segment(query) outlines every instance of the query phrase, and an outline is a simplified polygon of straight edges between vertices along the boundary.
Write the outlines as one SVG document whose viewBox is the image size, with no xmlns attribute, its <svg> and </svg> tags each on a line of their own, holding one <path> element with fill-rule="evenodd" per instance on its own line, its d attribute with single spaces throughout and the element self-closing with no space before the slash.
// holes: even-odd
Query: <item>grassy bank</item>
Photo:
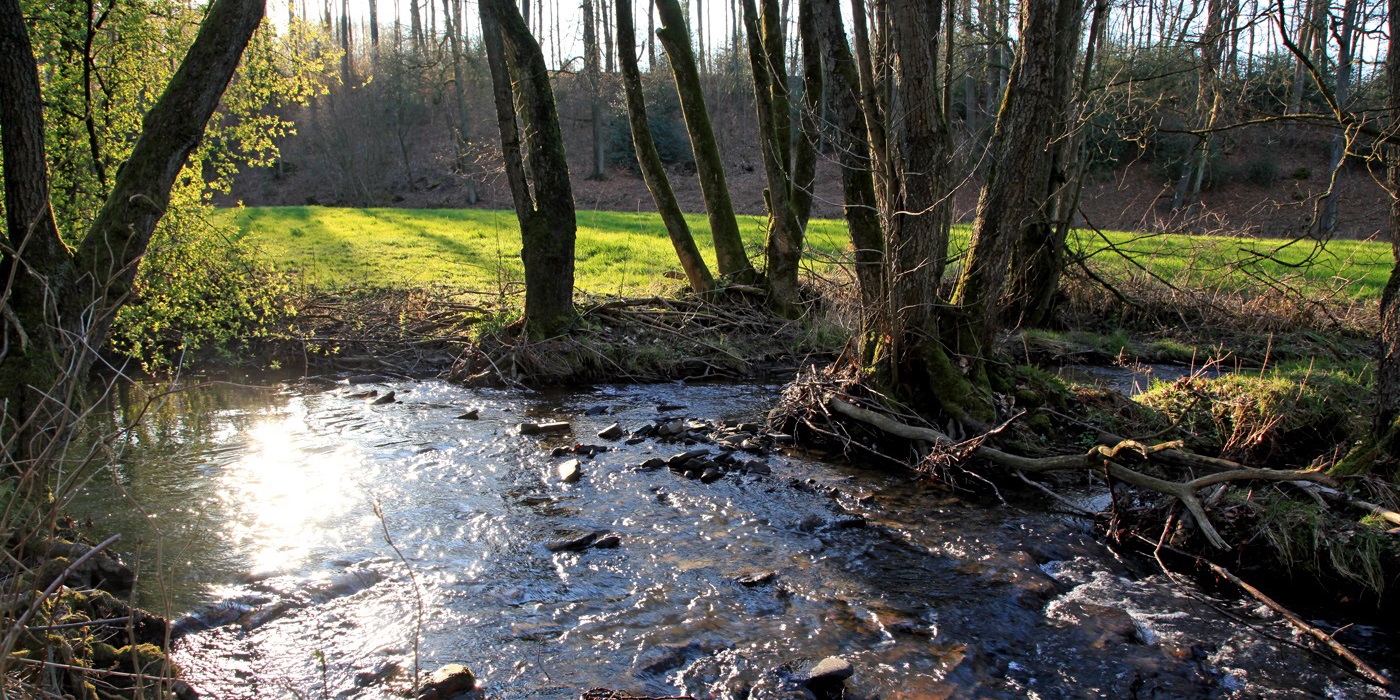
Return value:
<svg viewBox="0 0 1400 700">
<path fill-rule="evenodd" d="M 318 287 L 443 285 L 460 288 L 491 289 L 522 279 L 519 233 L 513 212 L 494 210 L 357 209 L 313 207 L 263 207 L 220 210 L 217 216 L 271 258 L 282 269 L 297 274 L 303 282 Z M 1144 269 L 1177 285 L 1232 290 L 1282 281 L 1298 290 L 1325 298 L 1378 299 L 1391 267 L 1390 247 L 1370 242 L 1335 241 L 1320 249 L 1310 244 L 1264 239 L 1079 231 L 1071 246 L 1092 256 L 1089 263 L 1097 272 L 1113 279 L 1147 275 Z M 637 295 L 677 286 L 662 274 L 679 268 L 666 232 L 656 214 L 580 211 L 575 280 L 580 291 L 598 294 Z M 818 218 L 808 229 L 808 267 L 819 272 L 844 256 L 849 243 L 843 221 Z M 740 217 L 740 227 L 754 254 L 761 254 L 765 221 L 760 217 Z M 688 216 L 702 254 L 714 265 L 708 223 L 702 214 Z M 955 251 L 966 247 L 971 228 L 959 225 L 954 232 Z"/>
</svg>

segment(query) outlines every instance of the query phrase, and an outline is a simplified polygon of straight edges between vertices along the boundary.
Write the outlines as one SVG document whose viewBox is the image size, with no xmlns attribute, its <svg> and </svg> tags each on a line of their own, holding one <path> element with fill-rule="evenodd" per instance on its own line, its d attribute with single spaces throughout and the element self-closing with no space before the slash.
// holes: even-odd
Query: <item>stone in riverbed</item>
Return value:
<svg viewBox="0 0 1400 700">
<path fill-rule="evenodd" d="M 597 405 L 589 408 L 585 411 L 585 415 L 591 417 L 605 414 L 609 412 L 609 406 L 605 405 Z"/>
<path fill-rule="evenodd" d="M 564 483 L 575 483 L 581 478 L 582 474 L 579 459 L 570 459 L 558 465 L 557 470 L 560 481 Z"/>
<path fill-rule="evenodd" d="M 446 700 L 460 694 L 473 690 L 476 685 L 476 678 L 472 671 L 462 664 L 448 664 L 434 672 L 419 694 L 420 700 Z"/>
<path fill-rule="evenodd" d="M 711 453 L 706 449 L 696 449 L 673 455 L 668 459 L 668 463 L 671 467 L 676 468 L 683 467 L 686 463 L 696 459 L 708 456 Z"/>
<path fill-rule="evenodd" d="M 567 446 L 554 447 L 551 453 L 551 457 L 562 457 L 572 453 L 572 448 Z"/>
<path fill-rule="evenodd" d="M 546 422 L 542 423 L 520 423 L 518 426 L 518 432 L 523 435 L 547 434 L 568 432 L 571 428 L 570 424 L 566 422 Z"/>
<path fill-rule="evenodd" d="M 848 661 L 838 656 L 832 656 L 824 659 L 815 666 L 808 670 L 803 684 L 820 697 L 839 695 L 841 688 L 845 681 L 854 675 L 854 669 Z"/>
<path fill-rule="evenodd" d="M 658 457 L 652 457 L 639 465 L 638 469 L 644 471 L 654 471 L 664 467 L 667 465 L 666 460 Z"/>
<path fill-rule="evenodd" d="M 680 419 L 676 419 L 660 424 L 656 430 L 656 435 L 663 437 L 671 437 L 681 434 L 687 430 L 685 422 Z"/>
<path fill-rule="evenodd" d="M 743 586 L 752 588 L 770 583 L 777 578 L 779 572 L 773 571 L 767 571 L 744 574 L 735 579 L 736 582 Z"/>
<path fill-rule="evenodd" d="M 707 484 L 713 483 L 723 478 L 725 472 L 711 461 L 710 466 L 705 467 L 702 472 L 700 478 L 701 482 Z"/>
<path fill-rule="evenodd" d="M 372 401 L 370 405 L 382 405 L 391 404 L 396 401 L 396 395 L 394 391 L 391 391 L 386 394 Z"/>
<path fill-rule="evenodd" d="M 365 375 L 354 375 L 347 378 L 347 383 L 353 385 L 375 383 L 386 383 L 391 380 L 384 375 L 374 374 L 369 374 Z"/>
<path fill-rule="evenodd" d="M 479 409 L 473 408 L 456 417 L 457 420 L 478 420 L 480 416 L 479 413 Z"/>
<path fill-rule="evenodd" d="M 626 445 L 630 446 L 639 444 L 645 441 L 645 437 L 633 437 L 626 440 L 625 443 Z"/>
<path fill-rule="evenodd" d="M 743 469 L 745 473 L 755 475 L 767 475 L 771 474 L 771 469 L 766 462 L 759 460 L 751 460 L 743 464 Z"/>
<path fill-rule="evenodd" d="M 605 428 L 597 433 L 598 437 L 608 440 L 616 440 L 627 434 L 627 431 L 621 427 L 619 423 L 614 423 Z"/>
<path fill-rule="evenodd" d="M 592 547 L 598 549 L 613 549 L 619 547 L 621 541 L 619 536 L 614 534 L 609 534 L 598 538 L 593 542 Z"/>
<path fill-rule="evenodd" d="M 662 404 L 657 407 L 658 412 L 664 412 L 681 410 L 687 407 L 685 405 L 673 404 Z"/>
<path fill-rule="evenodd" d="M 551 552 L 572 551 L 581 551 L 594 544 L 602 532 L 598 531 L 591 531 L 582 533 L 576 533 L 547 542 L 544 546 L 546 550 Z"/>
</svg>

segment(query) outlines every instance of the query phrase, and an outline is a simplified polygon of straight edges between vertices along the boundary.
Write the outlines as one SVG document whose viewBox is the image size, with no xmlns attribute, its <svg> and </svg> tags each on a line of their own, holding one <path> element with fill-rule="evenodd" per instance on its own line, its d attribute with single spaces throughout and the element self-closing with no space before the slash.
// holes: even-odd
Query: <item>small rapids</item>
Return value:
<svg viewBox="0 0 1400 700">
<path fill-rule="evenodd" d="M 1384 697 L 1337 666 L 1295 647 L 1293 629 L 1250 600 L 1215 599 L 1165 576 L 1119 562 L 1080 522 L 1030 504 L 972 505 L 939 486 L 863 465 L 832 464 L 794 453 L 763 456 L 772 474 L 728 474 L 711 484 L 666 470 L 638 470 L 645 460 L 705 446 L 601 440 L 595 433 L 614 422 L 631 431 L 665 417 L 759 421 L 780 391 L 775 386 L 607 386 L 590 392 L 546 393 L 466 389 L 436 380 L 327 388 L 206 386 L 157 404 L 111 474 L 92 481 L 75 508 L 99 532 L 123 532 L 127 560 L 139 567 L 141 605 L 178 621 L 174 655 L 189 682 L 206 697 L 226 699 L 282 697 L 359 698 L 403 697 L 416 666 L 425 674 L 447 663 L 467 664 L 494 698 L 573 698 L 593 687 L 702 698 L 791 698 L 776 680 L 836 654 L 853 664 L 847 697 L 911 698 Z M 581 462 L 582 479 L 561 484 L 551 450 L 578 441 L 612 448 Z M 1390 666 L 1384 631 L 1356 624 L 1338 636 L 1382 666 Z M 617 535 L 617 547 L 553 551 L 546 545 L 593 532 Z M 571 435 L 521 436 L 512 428 L 526 422 L 568 421 Z M 399 402 L 374 406 L 368 391 L 395 392 Z M 138 410 L 132 388 L 113 414 Z M 456 418 L 474 407 L 480 420 Z"/>
</svg>

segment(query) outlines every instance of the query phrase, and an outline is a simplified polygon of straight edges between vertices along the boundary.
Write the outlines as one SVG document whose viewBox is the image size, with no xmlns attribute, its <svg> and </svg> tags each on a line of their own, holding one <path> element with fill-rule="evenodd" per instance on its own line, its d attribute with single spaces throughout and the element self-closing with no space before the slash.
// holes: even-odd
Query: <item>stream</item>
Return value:
<svg viewBox="0 0 1400 700">
<path fill-rule="evenodd" d="M 191 685 L 206 698 L 402 698 L 418 665 L 424 675 L 449 662 L 470 666 L 491 698 L 574 698 L 590 687 L 702 698 L 796 698 L 791 680 L 825 657 L 839 655 L 854 667 L 847 698 L 1385 698 L 1337 666 L 1293 646 L 1294 630 L 1251 599 L 1220 599 L 1116 560 L 1080 519 L 1048 511 L 1036 501 L 968 504 L 941 486 L 861 464 L 844 465 L 784 451 L 761 457 L 772 473 L 731 473 L 711 483 L 637 465 L 698 447 L 646 439 L 631 445 L 594 436 L 613 422 L 633 431 L 662 417 L 761 422 L 781 387 L 742 385 L 618 385 L 565 393 L 469 389 L 435 380 L 331 387 L 207 385 L 155 403 L 112 471 L 92 480 L 72 510 L 98 533 L 123 532 L 124 559 L 139 569 L 138 603 L 178 622 L 173 654 Z M 1382 667 L 1393 667 L 1395 645 L 1384 630 L 1357 624 L 1337 636 Z M 551 450 L 577 441 L 612 448 L 580 462 L 582 479 L 562 484 Z M 593 532 L 617 535 L 616 547 L 553 552 L 546 546 Z M 571 435 L 518 435 L 519 422 L 569 421 Z M 127 387 L 111 413 L 129 417 L 144 403 L 140 387 Z M 399 403 L 373 406 L 361 391 L 396 392 Z M 479 420 L 457 419 L 469 407 L 479 410 Z"/>
</svg>

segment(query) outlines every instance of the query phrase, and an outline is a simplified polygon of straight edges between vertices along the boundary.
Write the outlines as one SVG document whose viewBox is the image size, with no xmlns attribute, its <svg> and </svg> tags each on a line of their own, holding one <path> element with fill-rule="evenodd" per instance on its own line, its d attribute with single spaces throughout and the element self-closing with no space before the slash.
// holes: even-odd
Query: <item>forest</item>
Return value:
<svg viewBox="0 0 1400 700">
<path fill-rule="evenodd" d="M 1394 697 L 1400 635 L 1400 51 L 1400 5 L 1389 0 L 482 0 L 287 0 L 0 0 L 0 282 L 0 534 L 0 698 L 508 698 Z"/>
</svg>

